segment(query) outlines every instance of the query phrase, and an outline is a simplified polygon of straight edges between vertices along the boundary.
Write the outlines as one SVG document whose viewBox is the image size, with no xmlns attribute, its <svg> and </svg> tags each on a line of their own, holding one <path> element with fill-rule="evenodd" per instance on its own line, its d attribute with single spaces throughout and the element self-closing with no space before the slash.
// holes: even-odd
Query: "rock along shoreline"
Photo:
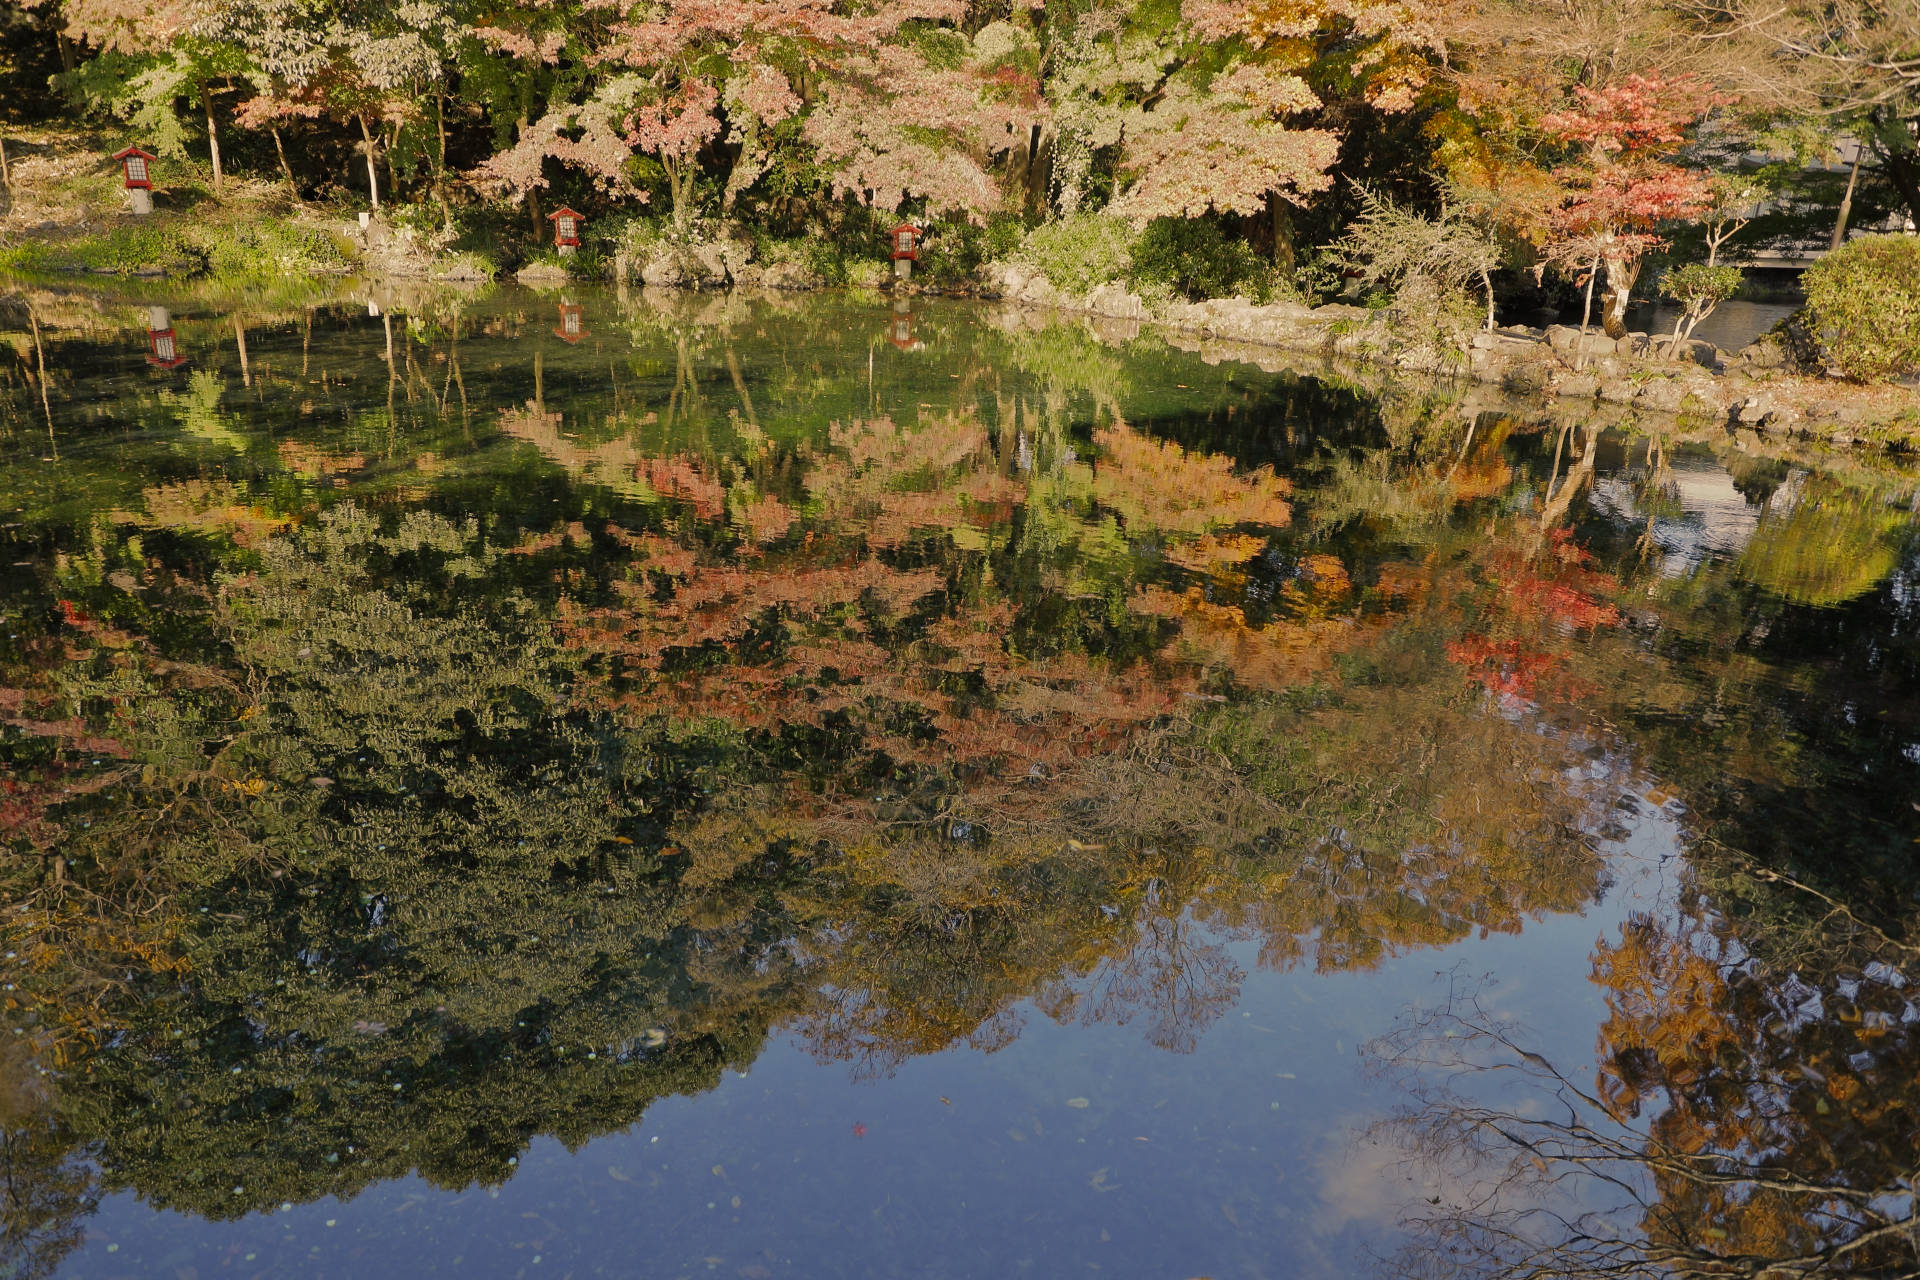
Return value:
<svg viewBox="0 0 1920 1280">
<path fill-rule="evenodd" d="M 1675 359 L 1666 352 L 1666 337 L 1635 333 L 1619 339 L 1562 325 L 1539 329 L 1513 325 L 1475 333 L 1465 350 L 1421 337 L 1422 324 L 1397 312 L 1334 304 L 1315 308 L 1288 301 L 1257 304 L 1242 298 L 1153 304 L 1115 284 L 1081 297 L 1065 294 L 1038 272 L 996 263 L 981 295 L 1022 307 L 1072 312 L 1111 321 L 1149 325 L 1201 338 L 1318 355 L 1411 373 L 1482 383 L 1513 395 L 1574 401 L 1673 416 L 1697 426 L 1711 425 L 1896 450 L 1920 449 L 1920 390 L 1905 386 L 1865 386 L 1794 373 L 1792 355 L 1778 336 L 1769 334 L 1731 356 L 1701 342 L 1688 343 Z"/>
</svg>

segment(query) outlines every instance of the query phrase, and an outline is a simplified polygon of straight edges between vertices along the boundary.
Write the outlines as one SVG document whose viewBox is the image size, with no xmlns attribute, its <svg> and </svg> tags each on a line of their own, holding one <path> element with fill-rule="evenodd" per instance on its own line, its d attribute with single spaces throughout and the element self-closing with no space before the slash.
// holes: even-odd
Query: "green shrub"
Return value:
<svg viewBox="0 0 1920 1280">
<path fill-rule="evenodd" d="M 1803 278 L 1812 329 L 1827 359 L 1849 378 L 1862 381 L 1889 380 L 1920 372 L 1920 236 L 1886 235 L 1856 238 L 1808 269 Z"/>
<path fill-rule="evenodd" d="M 1678 353 L 1700 323 L 1715 310 L 1720 303 L 1735 296 L 1744 281 L 1744 272 L 1737 267 L 1694 262 L 1670 269 L 1661 278 L 1659 288 L 1661 294 L 1678 302 L 1682 308 L 1672 335 L 1672 351 Z"/>
<path fill-rule="evenodd" d="M 1207 219 L 1161 218 L 1149 223 L 1133 246 L 1128 277 L 1135 285 L 1165 287 L 1194 301 L 1242 295 L 1263 303 L 1272 296 L 1275 286 L 1273 269 L 1246 242 L 1227 239 L 1217 224 Z"/>
<path fill-rule="evenodd" d="M 932 288 L 949 289 L 961 287 L 971 282 L 975 272 L 986 259 L 984 230 L 972 222 L 959 218 L 947 218 L 932 227 L 916 264 L 915 276 Z"/>
<path fill-rule="evenodd" d="M 1128 276 L 1134 234 L 1127 222 L 1101 214 L 1081 212 L 1041 226 L 1032 231 L 1012 254 L 1013 260 L 1040 270 L 1055 286 L 1071 294 L 1084 295 L 1108 283 Z"/>
</svg>

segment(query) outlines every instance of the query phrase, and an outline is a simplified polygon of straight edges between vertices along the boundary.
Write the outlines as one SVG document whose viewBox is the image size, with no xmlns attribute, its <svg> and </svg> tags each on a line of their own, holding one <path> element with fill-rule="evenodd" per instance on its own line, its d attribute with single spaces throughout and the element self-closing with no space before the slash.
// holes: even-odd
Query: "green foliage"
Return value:
<svg viewBox="0 0 1920 1280">
<path fill-rule="evenodd" d="M 1890 380 L 1920 372 L 1920 237 L 1894 235 L 1865 237 L 1853 240 L 1806 271 L 1804 285 L 1813 329 L 1827 357 L 1849 378 L 1861 381 Z"/>
<path fill-rule="evenodd" d="M 1192 300 L 1244 295 L 1259 303 L 1269 300 L 1276 289 L 1272 268 L 1245 241 L 1229 240 L 1213 220 L 1163 217 L 1150 222 L 1132 247 L 1128 279 L 1136 285 L 1169 289 Z"/>
<path fill-rule="evenodd" d="M 244 222 L 154 218 L 112 228 L 100 234 L 67 241 L 28 241 L 0 248 L 0 267 L 28 273 L 82 270 L 126 275 L 157 272 L 176 277 L 204 277 L 215 280 L 270 279 L 291 275 L 308 275 L 345 270 L 346 260 L 339 246 L 318 228 L 272 219 L 250 219 Z"/>
<path fill-rule="evenodd" d="M 1737 292 L 1744 278 L 1744 273 L 1740 268 L 1731 266 L 1710 266 L 1704 263 L 1690 263 L 1665 272 L 1659 284 L 1660 294 L 1684 304 L 1704 303 L 1717 304 L 1730 298 Z"/>
<path fill-rule="evenodd" d="M 958 288 L 971 283 L 977 271 L 991 257 L 988 230 L 964 218 L 947 218 L 936 225 L 919 260 L 916 274 L 931 287 L 947 289 Z"/>
<path fill-rule="evenodd" d="M 1067 293 L 1084 295 L 1105 284 L 1126 277 L 1132 264 L 1133 230 L 1124 220 L 1096 213 L 1077 213 L 1034 229 L 1013 253 L 1018 261 L 1042 271 L 1050 282 Z"/>
<path fill-rule="evenodd" d="M 1358 269 L 1364 282 L 1404 292 L 1412 288 L 1416 296 L 1431 292 L 1449 296 L 1480 289 L 1486 296 L 1486 319 L 1492 325 L 1491 274 L 1499 267 L 1505 252 L 1498 236 L 1485 221 L 1470 214 L 1459 200 L 1443 203 L 1437 215 L 1430 217 L 1369 190 L 1361 189 L 1362 211 L 1345 238 L 1329 250 L 1332 261 Z M 1417 282 L 1429 282 L 1431 290 L 1416 288 Z"/>
</svg>

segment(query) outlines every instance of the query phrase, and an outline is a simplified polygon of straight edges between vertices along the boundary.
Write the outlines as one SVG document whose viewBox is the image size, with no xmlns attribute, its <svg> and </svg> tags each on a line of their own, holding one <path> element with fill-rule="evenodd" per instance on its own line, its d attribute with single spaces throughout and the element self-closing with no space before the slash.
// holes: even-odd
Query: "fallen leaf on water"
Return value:
<svg viewBox="0 0 1920 1280">
<path fill-rule="evenodd" d="M 949 1098 L 945 1096 L 940 1096 L 939 1101 L 946 1105 L 951 1106 L 951 1102 Z"/>
<path fill-rule="evenodd" d="M 607 1169 L 608 1175 L 614 1180 L 623 1183 L 630 1183 L 634 1180 L 618 1167 L 610 1164 Z"/>
<path fill-rule="evenodd" d="M 1074 1097 L 1066 1100 L 1066 1105 L 1071 1108 L 1084 1109 L 1090 1107 L 1090 1100 L 1085 1097 Z"/>
</svg>

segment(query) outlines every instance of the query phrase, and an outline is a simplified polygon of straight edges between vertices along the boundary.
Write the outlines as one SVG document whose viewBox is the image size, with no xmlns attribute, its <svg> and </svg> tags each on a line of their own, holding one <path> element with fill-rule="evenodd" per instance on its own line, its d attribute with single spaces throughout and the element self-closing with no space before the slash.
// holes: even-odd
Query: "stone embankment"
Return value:
<svg viewBox="0 0 1920 1280">
<path fill-rule="evenodd" d="M 1463 347 L 1445 340 L 1424 317 L 1338 304 L 1311 308 L 1293 301 L 1256 304 L 1240 299 L 1152 304 L 1118 285 L 1106 285 L 1085 297 L 1068 296 L 1039 274 L 1018 266 L 997 265 L 989 271 L 988 294 L 1022 306 L 1069 310 L 1113 321 L 1151 324 L 1206 338 L 1291 350 L 1433 376 L 1467 379 L 1526 396 L 1551 396 L 1755 429 L 1765 434 L 1806 435 L 1837 443 L 1920 449 L 1920 392 L 1905 386 L 1868 387 L 1796 371 L 1796 356 L 1778 335 L 1769 334 L 1731 355 L 1698 340 L 1670 353 L 1667 335 L 1632 333 L 1619 339 L 1560 325 L 1539 329 L 1515 326 L 1474 333 Z"/>
</svg>

